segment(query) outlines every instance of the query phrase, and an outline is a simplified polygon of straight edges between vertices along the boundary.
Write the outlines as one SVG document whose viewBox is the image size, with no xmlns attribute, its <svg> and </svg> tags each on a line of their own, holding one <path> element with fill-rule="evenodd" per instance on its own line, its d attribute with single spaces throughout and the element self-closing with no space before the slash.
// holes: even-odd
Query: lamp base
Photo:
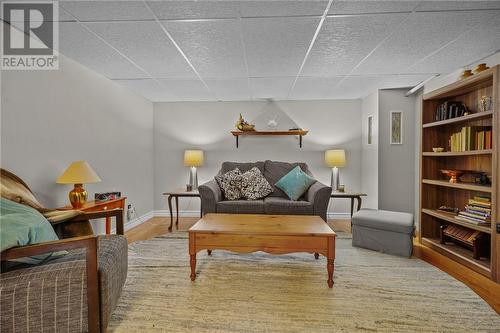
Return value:
<svg viewBox="0 0 500 333">
<path fill-rule="evenodd" d="M 340 182 L 339 179 L 339 170 L 337 167 L 333 167 L 332 169 L 331 180 L 331 186 L 333 191 L 338 191 L 339 189 Z"/>
<path fill-rule="evenodd" d="M 197 170 L 197 168 L 195 167 L 190 167 L 189 186 L 190 184 L 193 190 L 198 188 Z"/>
<path fill-rule="evenodd" d="M 86 203 L 88 195 L 86 191 L 83 187 L 83 184 L 74 184 L 74 189 L 69 192 L 69 199 L 71 204 L 73 208 L 77 209 L 80 208 Z"/>
</svg>

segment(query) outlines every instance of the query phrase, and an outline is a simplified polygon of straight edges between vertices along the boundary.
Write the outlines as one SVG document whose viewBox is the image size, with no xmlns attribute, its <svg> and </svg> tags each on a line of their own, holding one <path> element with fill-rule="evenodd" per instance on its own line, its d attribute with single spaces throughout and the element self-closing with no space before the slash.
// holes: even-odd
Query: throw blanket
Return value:
<svg viewBox="0 0 500 333">
<path fill-rule="evenodd" d="M 83 213 L 83 212 L 76 210 L 63 210 L 49 209 L 42 206 L 35 197 L 27 185 L 16 175 L 4 169 L 0 169 L 0 197 L 29 206 L 39 211 L 47 220 L 53 224 L 56 224 L 65 221 Z"/>
</svg>

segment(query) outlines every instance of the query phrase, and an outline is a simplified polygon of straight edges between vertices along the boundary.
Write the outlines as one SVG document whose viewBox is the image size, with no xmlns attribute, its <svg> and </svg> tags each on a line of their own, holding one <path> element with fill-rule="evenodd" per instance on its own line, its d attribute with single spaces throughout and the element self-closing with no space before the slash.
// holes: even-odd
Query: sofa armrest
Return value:
<svg viewBox="0 0 500 333">
<path fill-rule="evenodd" d="M 321 183 L 318 181 L 312 184 L 304 196 L 305 200 L 306 200 L 313 204 L 313 214 L 321 217 L 325 221 L 327 221 L 327 210 L 332 190 L 332 188 Z"/>
<path fill-rule="evenodd" d="M 100 320 L 99 316 L 100 312 L 98 275 L 97 250 L 97 238 L 94 236 L 84 236 L 47 242 L 40 243 L 32 245 L 11 248 L 1 252 L 1 261 L 4 261 L 51 252 L 81 248 L 86 248 L 86 270 L 88 314 L 88 328 L 89 332 L 100 332 Z"/>
<path fill-rule="evenodd" d="M 216 206 L 217 202 L 222 201 L 223 197 L 219 186 L 215 180 L 210 181 L 198 187 L 200 195 L 201 201 L 201 205 L 203 214 L 210 213 L 216 213 Z"/>
</svg>

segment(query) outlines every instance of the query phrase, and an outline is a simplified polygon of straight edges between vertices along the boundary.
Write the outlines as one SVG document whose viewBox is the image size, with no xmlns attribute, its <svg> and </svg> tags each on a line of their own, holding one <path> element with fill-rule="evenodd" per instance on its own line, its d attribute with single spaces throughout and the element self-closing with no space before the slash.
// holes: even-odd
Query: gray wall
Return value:
<svg viewBox="0 0 500 333">
<path fill-rule="evenodd" d="M 184 187 L 188 179 L 188 169 L 183 166 L 183 153 L 185 149 L 201 149 L 205 151 L 205 165 L 198 170 L 200 184 L 213 178 L 223 161 L 252 161 L 268 159 L 286 161 L 304 161 L 308 163 L 316 178 L 329 185 L 331 170 L 324 165 L 324 151 L 333 148 L 345 148 L 347 153 L 347 166 L 341 170 L 341 182 L 346 184 L 347 190 L 356 191 L 361 190 L 361 130 L 360 126 L 361 100 L 333 101 L 231 102 L 154 103 L 155 171 L 155 209 L 160 210 L 166 209 L 166 203 L 162 193 L 171 188 Z M 235 149 L 235 139 L 230 133 L 238 117 L 241 112 L 246 120 L 256 124 L 256 129 L 266 129 L 268 120 L 276 115 L 278 116 L 279 129 L 287 129 L 295 125 L 311 131 L 304 139 L 304 148 L 298 148 L 298 139 L 294 137 L 246 137 L 240 139 L 240 149 Z M 181 199 L 181 210 L 189 211 L 199 209 L 199 199 Z M 345 200 L 339 200 L 330 206 L 330 212 L 344 213 L 349 211 L 349 203 Z"/>
<path fill-rule="evenodd" d="M 366 97 L 362 101 L 362 119 L 361 123 L 362 127 L 362 163 L 361 186 L 361 191 L 368 195 L 364 201 L 363 207 L 368 208 L 378 209 L 378 187 L 379 179 L 378 174 L 379 170 L 378 157 L 379 137 L 378 139 L 379 110 L 378 106 L 379 96 L 378 91 Z M 372 143 L 368 145 L 368 117 L 372 115 Z"/>
<path fill-rule="evenodd" d="M 416 166 L 418 162 L 415 158 L 415 96 L 406 97 L 405 94 L 409 89 L 394 89 L 392 90 L 379 90 L 379 154 L 378 158 L 379 168 L 378 194 L 379 202 L 379 209 L 400 211 L 405 212 L 414 213 L 414 207 L 415 190 L 414 185 Z M 403 140 L 401 145 L 394 145 L 390 144 L 390 123 L 391 111 L 402 111 L 403 119 Z"/>
<path fill-rule="evenodd" d="M 72 186 L 55 184 L 56 179 L 73 160 L 87 160 L 102 179 L 102 183 L 90 184 L 84 186 L 93 198 L 93 192 L 118 190 L 128 197 L 128 202 L 134 205 L 139 216 L 153 210 L 153 107 L 152 103 L 134 94 L 125 88 L 93 72 L 73 61 L 60 55 L 60 69 L 56 71 L 3 71 L 1 81 L 1 163 L 2 167 L 14 172 L 27 182 L 43 204 L 48 207 L 58 207 L 69 203 L 67 196 Z M 102 231 L 102 226 L 96 231 Z"/>
</svg>

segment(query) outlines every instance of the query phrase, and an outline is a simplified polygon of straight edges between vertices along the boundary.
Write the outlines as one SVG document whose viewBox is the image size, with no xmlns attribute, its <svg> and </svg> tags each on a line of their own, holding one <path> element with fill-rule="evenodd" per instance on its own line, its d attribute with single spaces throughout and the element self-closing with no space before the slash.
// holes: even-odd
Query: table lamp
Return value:
<svg viewBox="0 0 500 333">
<path fill-rule="evenodd" d="M 189 185 L 191 185 L 192 189 L 197 189 L 198 185 L 197 174 L 197 167 L 202 166 L 204 161 L 204 154 L 202 150 L 186 150 L 184 154 L 184 165 L 190 167 Z"/>
<path fill-rule="evenodd" d="M 345 150 L 341 149 L 336 149 L 334 150 L 329 150 L 325 151 L 325 162 L 328 166 L 332 168 L 331 181 L 331 186 L 334 191 L 338 191 L 340 183 L 339 180 L 339 167 L 344 167 L 346 163 Z"/>
<path fill-rule="evenodd" d="M 86 161 L 74 161 L 70 165 L 64 172 L 56 181 L 59 184 L 74 184 L 74 188 L 69 193 L 69 199 L 72 206 L 76 209 L 80 208 L 84 205 L 87 200 L 88 195 L 86 191 L 83 187 L 83 183 L 94 183 L 102 181 L 96 173 Z"/>
</svg>

